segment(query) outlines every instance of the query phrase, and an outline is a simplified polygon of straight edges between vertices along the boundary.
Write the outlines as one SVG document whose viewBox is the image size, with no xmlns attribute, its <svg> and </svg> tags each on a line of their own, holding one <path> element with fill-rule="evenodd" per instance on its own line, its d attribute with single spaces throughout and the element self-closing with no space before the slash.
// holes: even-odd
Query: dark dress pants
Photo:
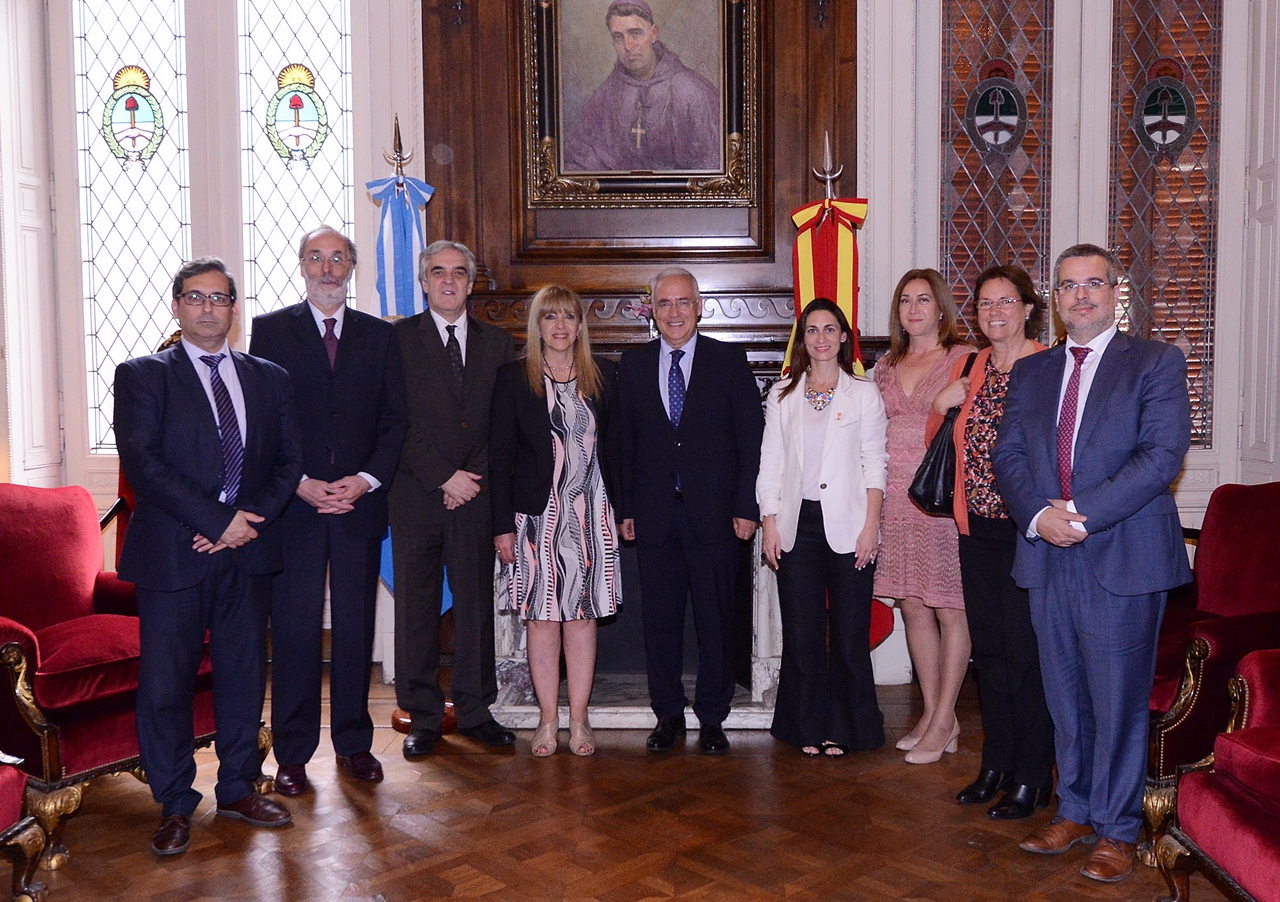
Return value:
<svg viewBox="0 0 1280 902">
<path fill-rule="evenodd" d="M 217 734 L 214 746 L 220 763 L 215 792 L 219 804 L 235 803 L 253 793 L 261 767 L 258 738 L 263 702 L 265 600 L 270 589 L 270 576 L 247 576 L 235 567 L 231 551 L 215 553 L 211 572 L 196 586 L 172 592 L 137 588 L 141 643 L 137 719 L 141 759 L 154 798 L 163 805 L 163 818 L 175 814 L 192 815 L 202 797 L 192 786 L 195 778 L 193 708 L 195 682 L 207 630 L 213 670 L 213 689 Z"/>
<path fill-rule="evenodd" d="M 489 708 L 497 698 L 495 655 L 493 577 L 494 553 L 489 519 L 466 520 L 449 511 L 439 524 L 393 525 L 392 543 L 395 574 L 396 652 L 396 695 L 398 705 L 411 715 L 411 728 L 439 732 L 445 699 L 439 680 L 440 661 L 438 637 L 443 593 L 443 574 L 447 569 L 454 610 L 455 648 L 451 693 L 459 728 L 476 727 L 492 719 Z"/>
<path fill-rule="evenodd" d="M 1142 824 L 1142 804 L 1146 769 L 1150 695 L 1153 683 L 1158 634 L 1166 599 L 1164 592 L 1135 596 L 1118 596 L 1109 593 L 1097 582 L 1083 545 L 1050 549 L 1048 585 L 1031 591 L 1032 620 L 1039 645 L 1046 698 L 1053 719 L 1058 773 L 1059 815 L 1077 823 L 1092 825 L 1099 836 L 1135 844 Z"/>
<path fill-rule="evenodd" d="M 658 718 L 683 718 L 687 700 L 682 682 L 684 629 L 686 601 L 691 595 L 699 652 L 698 670 L 693 710 L 702 725 L 720 725 L 728 715 L 734 690 L 732 605 L 736 581 L 738 540 L 732 537 L 723 542 L 708 544 L 697 539 L 682 501 L 676 501 L 666 541 L 660 545 L 636 542 L 642 597 L 642 625 L 645 641 L 649 689 L 653 711 Z"/>
<path fill-rule="evenodd" d="M 336 754 L 348 757 L 371 748 L 373 731 L 368 702 L 381 541 L 348 532 L 342 515 L 319 515 L 299 497 L 294 499 L 283 518 L 285 570 L 274 577 L 270 614 L 271 642 L 272 725 L 276 760 L 282 765 L 306 765 L 318 747 L 321 722 L 322 642 L 325 580 L 329 580 L 331 633 L 330 682 L 331 739 Z"/>
<path fill-rule="evenodd" d="M 972 643 L 972 658 L 977 677 L 983 729 L 982 769 L 1012 773 L 1016 783 L 1036 788 L 1052 787 L 1053 748 L 1053 723 L 1046 704 L 1040 666 L 1039 650 L 1031 619 L 1029 593 L 1017 586 L 1011 576 L 1018 541 L 1017 528 L 1010 519 L 992 519 L 968 512 L 970 534 L 959 536 L 959 554 L 967 620 Z"/>
<path fill-rule="evenodd" d="M 825 537 L 821 502 L 804 500 L 801 507 L 794 547 L 779 558 L 778 587 L 783 639 L 779 684 L 771 735 L 797 747 L 816 746 L 827 740 L 859 750 L 878 749 L 884 742 L 883 718 L 878 707 L 869 642 L 875 564 L 857 570 L 855 553 L 834 553 Z"/>
</svg>

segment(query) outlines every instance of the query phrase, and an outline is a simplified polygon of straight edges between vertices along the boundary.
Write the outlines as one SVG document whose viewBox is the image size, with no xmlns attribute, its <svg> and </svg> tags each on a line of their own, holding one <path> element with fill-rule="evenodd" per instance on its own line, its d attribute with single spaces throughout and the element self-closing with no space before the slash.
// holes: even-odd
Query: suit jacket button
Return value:
<svg viewBox="0 0 1280 902">
<path fill-rule="evenodd" d="M 819 488 L 824 490 L 828 487 L 827 486 L 825 483 L 821 484 L 820 484 Z"/>
<path fill-rule="evenodd" d="M 467 421 L 463 421 L 459 424 L 461 428 L 464 429 L 468 428 L 468 424 Z"/>
</svg>

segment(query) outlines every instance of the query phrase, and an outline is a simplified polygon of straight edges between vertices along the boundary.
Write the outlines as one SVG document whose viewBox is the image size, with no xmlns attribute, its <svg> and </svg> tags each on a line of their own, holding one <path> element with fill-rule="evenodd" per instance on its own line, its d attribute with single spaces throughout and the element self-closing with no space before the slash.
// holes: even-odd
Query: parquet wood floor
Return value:
<svg viewBox="0 0 1280 902">
<path fill-rule="evenodd" d="M 51 902 L 202 902 L 206 900 L 393 902 L 440 899 L 640 901 L 654 899 L 725 900 L 1140 900 L 1150 902 L 1165 892 L 1157 872 L 1139 866 L 1127 882 L 1105 887 L 1077 874 L 1087 852 L 1078 848 L 1062 856 L 1027 855 L 1015 846 L 1033 822 L 994 822 L 978 807 L 959 806 L 952 797 L 979 769 L 980 726 L 971 683 L 962 698 L 961 751 L 934 765 L 909 767 L 892 747 L 835 761 L 808 759 L 762 732 L 731 732 L 732 753 L 715 759 L 697 754 L 695 733 L 686 747 L 661 756 L 645 752 L 641 731 L 597 732 L 597 756 L 578 759 L 564 751 L 546 760 L 529 756 L 529 732 L 521 732 L 515 750 L 491 752 L 460 736 L 446 737 L 433 758 L 410 764 L 399 754 L 400 735 L 378 729 L 374 749 L 385 766 L 386 782 L 373 787 L 338 777 L 326 736 L 309 770 L 315 791 L 288 801 L 295 822 L 280 830 L 260 830 L 213 815 L 214 754 L 201 751 L 197 786 L 206 797 L 195 817 L 191 850 L 175 859 L 158 860 L 147 845 L 160 816 L 145 787 L 130 777 L 102 778 L 88 789 L 82 810 L 66 828 L 72 859 L 62 871 L 44 874 Z M 892 737 L 902 735 L 918 702 L 911 687 L 881 687 L 881 704 Z M 390 688 L 378 686 L 374 722 L 387 725 L 393 702 Z M 1223 895 L 1197 875 L 1192 884 L 1196 902 L 1221 902 Z"/>
</svg>

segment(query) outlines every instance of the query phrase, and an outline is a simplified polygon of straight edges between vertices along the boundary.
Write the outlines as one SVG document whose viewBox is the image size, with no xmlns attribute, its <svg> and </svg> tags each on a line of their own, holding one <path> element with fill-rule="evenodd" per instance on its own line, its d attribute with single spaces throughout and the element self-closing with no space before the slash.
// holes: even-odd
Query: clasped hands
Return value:
<svg viewBox="0 0 1280 902">
<path fill-rule="evenodd" d="M 356 474 L 332 482 L 311 478 L 304 478 L 297 487 L 296 494 L 322 514 L 338 515 L 347 513 L 353 510 L 355 502 L 370 490 L 370 483 L 363 477 Z"/>
<path fill-rule="evenodd" d="M 1050 499 L 1050 506 L 1040 513 L 1035 527 L 1036 533 L 1047 542 L 1058 547 L 1068 547 L 1084 541 L 1088 536 L 1082 525 L 1089 519 L 1084 515 L 1070 511 L 1067 502 L 1062 499 Z"/>
<path fill-rule="evenodd" d="M 200 534 L 196 534 L 193 541 L 193 550 L 202 553 L 214 554 L 226 548 L 238 548 L 257 538 L 259 534 L 252 524 L 262 523 L 265 518 L 253 512 L 237 509 L 235 516 L 215 543 Z"/>
</svg>

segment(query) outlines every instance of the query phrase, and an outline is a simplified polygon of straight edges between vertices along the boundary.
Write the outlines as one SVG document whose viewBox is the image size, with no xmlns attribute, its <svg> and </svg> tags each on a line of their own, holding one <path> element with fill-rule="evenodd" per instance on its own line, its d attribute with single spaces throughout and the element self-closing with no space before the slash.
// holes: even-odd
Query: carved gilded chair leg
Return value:
<svg viewBox="0 0 1280 902">
<path fill-rule="evenodd" d="M 46 794 L 27 788 L 26 807 L 29 813 L 36 817 L 48 838 L 39 866 L 47 870 L 56 870 L 67 862 L 69 854 L 62 842 L 65 818 L 77 811 L 82 801 L 82 789 L 79 785 L 55 790 Z"/>
<path fill-rule="evenodd" d="M 258 737 L 258 747 L 260 758 L 260 764 L 264 763 L 267 756 L 273 746 L 273 733 L 270 727 L 264 723 L 260 725 Z M 256 792 L 260 795 L 268 795 L 274 790 L 274 778 L 261 773 L 255 781 Z"/>
<path fill-rule="evenodd" d="M 1195 862 L 1188 850 L 1170 834 L 1164 833 L 1156 840 L 1154 851 L 1160 872 L 1169 889 L 1170 895 L 1161 898 L 1158 902 L 1188 902 L 1190 896 L 1189 883 Z"/>
<path fill-rule="evenodd" d="M 12 892 L 15 902 L 38 902 L 45 898 L 45 884 L 36 883 L 34 879 L 46 841 L 45 833 L 36 820 L 32 819 L 16 833 L 8 838 L 0 847 L 12 861 Z"/>
<path fill-rule="evenodd" d="M 1138 858 L 1147 867 L 1157 867 L 1155 847 L 1160 837 L 1165 831 L 1176 805 L 1176 789 L 1175 785 L 1161 786 L 1148 782 L 1145 790 L 1143 804 L 1144 826 L 1147 840 L 1139 845 Z"/>
</svg>

